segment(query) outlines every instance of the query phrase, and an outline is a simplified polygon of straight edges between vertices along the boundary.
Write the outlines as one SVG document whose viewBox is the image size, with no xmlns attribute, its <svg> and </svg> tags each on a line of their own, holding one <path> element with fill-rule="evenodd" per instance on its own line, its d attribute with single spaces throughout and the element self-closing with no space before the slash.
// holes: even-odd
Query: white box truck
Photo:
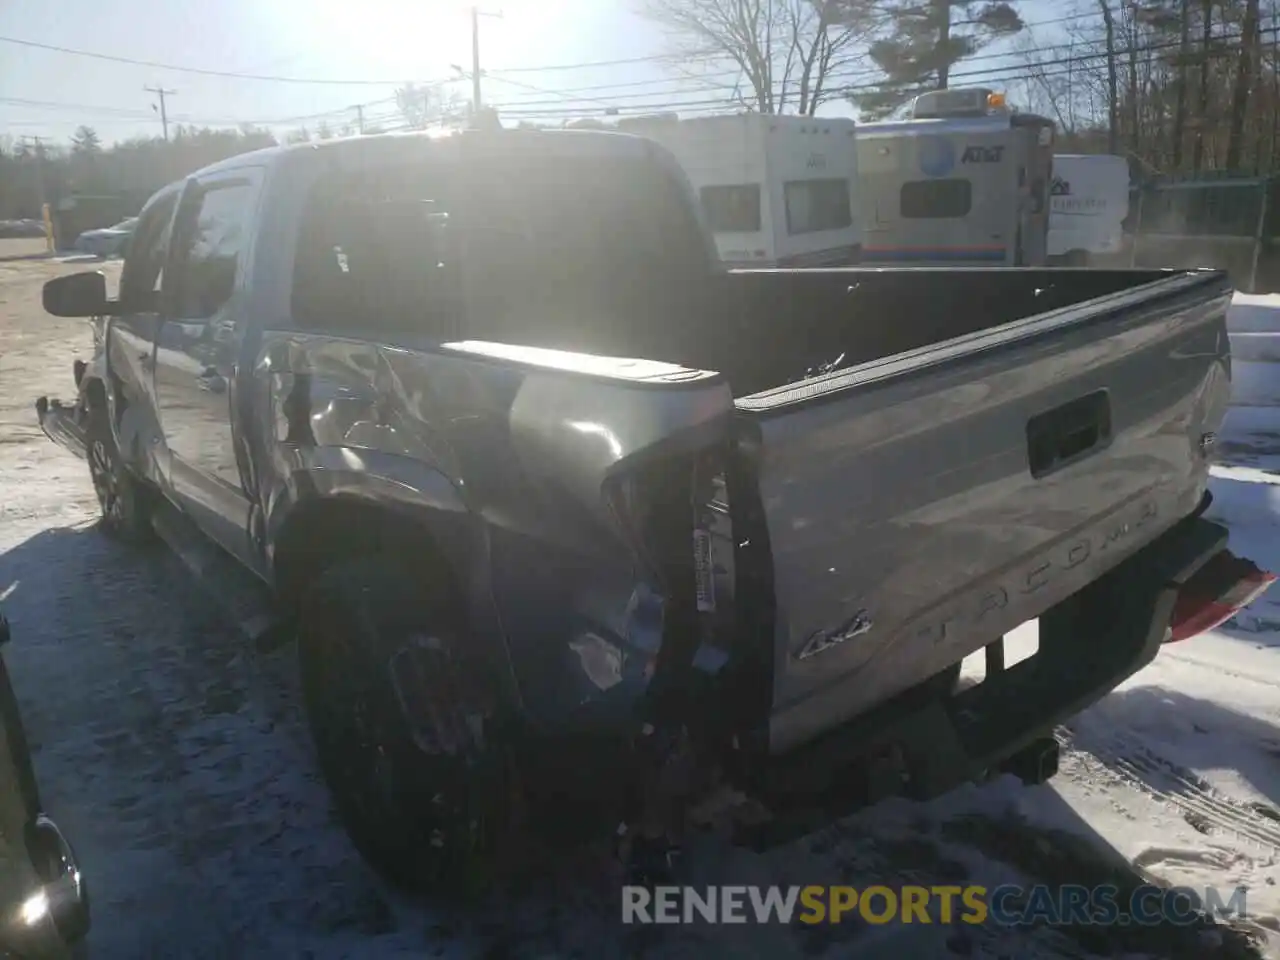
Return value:
<svg viewBox="0 0 1280 960">
<path fill-rule="evenodd" d="M 676 157 L 701 199 L 702 209 L 722 260 L 729 267 L 790 267 L 850 265 L 859 262 L 863 234 L 858 218 L 856 124 L 852 119 L 748 114 L 681 119 L 670 115 L 620 119 L 617 129 L 658 141 Z"/>
<path fill-rule="evenodd" d="M 1106 154 L 1095 155 L 1060 154 L 1054 155 L 1048 252 L 1050 263 L 1072 266 L 1086 266 L 1098 258 L 1117 255 L 1121 252 L 1123 232 L 1122 226 L 1129 209 L 1130 176 L 1128 162 L 1124 157 Z"/>
</svg>

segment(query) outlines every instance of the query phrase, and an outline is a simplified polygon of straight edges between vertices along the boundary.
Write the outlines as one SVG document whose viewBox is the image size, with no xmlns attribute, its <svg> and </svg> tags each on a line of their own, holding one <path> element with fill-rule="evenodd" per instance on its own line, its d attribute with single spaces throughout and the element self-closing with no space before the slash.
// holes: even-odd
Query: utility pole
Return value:
<svg viewBox="0 0 1280 960">
<path fill-rule="evenodd" d="M 357 130 L 362 136 L 365 132 L 364 115 L 363 104 L 355 105 L 355 107 L 357 118 Z"/>
<path fill-rule="evenodd" d="M 34 142 L 35 172 L 37 193 L 39 205 L 43 208 L 46 201 L 43 171 L 43 145 L 41 136 L 33 136 L 25 139 L 29 139 Z"/>
<path fill-rule="evenodd" d="M 497 18 L 502 18 L 502 12 L 482 12 L 479 7 L 473 5 L 470 9 L 472 33 L 472 55 L 471 76 L 473 89 L 472 94 L 472 111 L 473 117 L 478 118 L 482 105 L 481 77 L 482 73 L 480 62 L 479 19 L 482 15 Z M 453 68 L 461 72 L 459 68 Z"/>
<path fill-rule="evenodd" d="M 482 105 L 481 78 L 479 35 L 479 10 L 478 6 L 471 6 L 472 50 L 473 116 L 478 118 Z"/>
<path fill-rule="evenodd" d="M 166 95 L 175 95 L 178 91 L 165 89 L 161 87 L 144 87 L 144 90 L 150 92 L 157 94 L 159 99 L 159 112 L 162 123 L 163 136 L 165 141 L 169 141 L 166 104 Z"/>
<path fill-rule="evenodd" d="M 45 185 L 43 173 L 43 153 L 44 149 L 41 136 L 33 136 L 29 138 L 23 138 L 24 142 L 28 139 L 34 141 L 36 189 L 41 218 L 44 225 L 46 244 L 49 253 L 53 253 L 55 249 L 55 241 L 50 208 L 46 200 Z"/>
</svg>

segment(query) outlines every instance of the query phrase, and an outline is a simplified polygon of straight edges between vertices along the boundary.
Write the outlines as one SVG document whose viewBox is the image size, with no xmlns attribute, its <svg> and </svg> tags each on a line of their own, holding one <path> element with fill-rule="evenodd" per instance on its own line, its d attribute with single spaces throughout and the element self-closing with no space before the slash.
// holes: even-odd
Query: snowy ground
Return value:
<svg viewBox="0 0 1280 960">
<path fill-rule="evenodd" d="M 1016 932 L 991 928 L 905 927 L 621 929 L 616 886 L 574 880 L 579 866 L 556 864 L 487 909 L 461 915 L 406 902 L 385 891 L 361 864 L 332 819 L 300 719 L 289 652 L 254 653 L 164 550 L 141 553 L 118 548 L 92 530 L 93 500 L 84 464 L 42 438 L 30 402 L 39 393 L 67 393 L 72 356 L 88 354 L 86 326 L 40 313 L 40 282 L 75 267 L 36 261 L 0 263 L 0 591 L 15 638 L 7 655 L 32 739 L 46 804 L 76 842 L 94 893 L 95 926 L 89 954 L 94 958 L 409 957 L 935 957 L 1280 957 L 1262 941 L 1280 920 L 1280 597 L 1264 597 L 1226 630 L 1164 650 L 1152 666 L 1070 725 L 1062 774 L 1050 786 L 1028 789 L 1009 779 L 963 790 L 930 805 L 890 802 L 767 855 L 746 854 L 708 835 L 689 854 L 695 883 L 1095 883 L 1147 874 L 1171 883 L 1247 887 L 1254 942 L 1236 932 L 1080 928 Z M 1280 570 L 1280 475 L 1280 381 L 1280 300 L 1240 297 L 1232 320 L 1239 402 L 1224 431 L 1226 465 L 1216 470 L 1214 512 L 1230 526 L 1236 551 Z"/>
</svg>

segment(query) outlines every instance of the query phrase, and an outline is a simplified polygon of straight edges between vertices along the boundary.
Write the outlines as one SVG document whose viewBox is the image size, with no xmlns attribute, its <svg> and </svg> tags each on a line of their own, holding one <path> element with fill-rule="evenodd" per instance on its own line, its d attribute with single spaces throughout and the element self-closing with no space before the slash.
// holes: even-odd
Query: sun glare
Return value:
<svg viewBox="0 0 1280 960">
<path fill-rule="evenodd" d="M 454 75 L 453 64 L 469 71 L 471 63 L 471 4 L 450 0 L 416 3 L 369 0 L 354 5 L 338 0 L 295 0 L 291 3 L 261 7 L 258 14 L 268 16 L 273 33 L 289 49 L 311 49 L 331 65 L 331 73 L 342 75 L 386 76 L 396 79 L 430 80 Z M 490 4 L 479 4 L 482 64 L 495 69 L 541 64 L 562 55 L 573 35 L 573 8 L 582 0 L 497 0 Z"/>
</svg>

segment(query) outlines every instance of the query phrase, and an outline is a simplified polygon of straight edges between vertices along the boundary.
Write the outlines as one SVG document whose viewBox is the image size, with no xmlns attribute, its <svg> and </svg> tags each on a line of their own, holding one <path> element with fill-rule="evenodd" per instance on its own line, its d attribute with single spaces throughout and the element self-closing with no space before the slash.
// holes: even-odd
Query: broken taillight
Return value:
<svg viewBox="0 0 1280 960">
<path fill-rule="evenodd" d="M 1261 569 L 1251 561 L 1237 557 L 1228 550 L 1223 550 L 1209 561 L 1180 588 L 1165 642 L 1170 643 L 1188 639 L 1221 626 L 1264 593 L 1277 579 L 1277 575 Z"/>
</svg>

